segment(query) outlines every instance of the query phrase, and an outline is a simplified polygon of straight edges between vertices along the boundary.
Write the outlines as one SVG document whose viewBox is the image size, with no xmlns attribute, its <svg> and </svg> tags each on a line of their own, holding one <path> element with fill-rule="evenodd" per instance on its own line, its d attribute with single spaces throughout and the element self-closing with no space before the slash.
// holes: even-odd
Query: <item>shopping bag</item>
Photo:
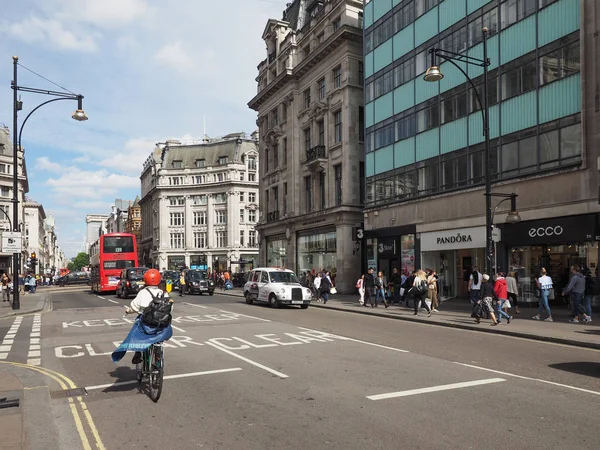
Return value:
<svg viewBox="0 0 600 450">
<path fill-rule="evenodd" d="M 337 294 L 337 289 L 335 287 L 331 287 L 330 290 L 330 294 Z"/>
</svg>

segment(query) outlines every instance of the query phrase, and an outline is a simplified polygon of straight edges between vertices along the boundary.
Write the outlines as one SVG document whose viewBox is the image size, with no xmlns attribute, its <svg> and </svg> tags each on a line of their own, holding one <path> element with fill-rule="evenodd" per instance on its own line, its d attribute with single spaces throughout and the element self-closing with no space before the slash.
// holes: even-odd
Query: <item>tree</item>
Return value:
<svg viewBox="0 0 600 450">
<path fill-rule="evenodd" d="M 67 268 L 69 271 L 73 271 L 74 269 L 74 264 L 73 262 L 69 262 L 67 266 Z"/>
<path fill-rule="evenodd" d="M 79 271 L 80 270 L 84 267 L 89 265 L 90 263 L 89 255 L 87 253 L 81 252 L 71 261 L 73 262 L 68 265 L 68 269 L 71 270 Z M 72 268 L 71 266 L 72 263 Z"/>
</svg>

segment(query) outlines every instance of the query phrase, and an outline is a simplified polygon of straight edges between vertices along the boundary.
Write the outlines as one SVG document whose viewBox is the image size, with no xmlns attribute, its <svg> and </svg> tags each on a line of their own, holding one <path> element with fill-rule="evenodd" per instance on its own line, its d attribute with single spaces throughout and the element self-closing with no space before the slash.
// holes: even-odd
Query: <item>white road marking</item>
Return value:
<svg viewBox="0 0 600 450">
<path fill-rule="evenodd" d="M 309 331 L 322 334 L 325 336 L 330 335 L 330 336 L 340 338 L 344 340 L 355 342 L 367 345 L 381 348 L 398 352 L 405 353 L 409 353 L 409 351 L 374 343 L 366 341 L 364 341 L 335 334 L 307 328 L 303 327 L 298 327 L 298 328 Z"/>
<path fill-rule="evenodd" d="M 176 330 L 180 332 L 181 332 L 185 333 L 186 331 L 182 329 L 171 324 L 171 327 Z"/>
<path fill-rule="evenodd" d="M 585 389 L 574 386 L 558 383 L 546 380 L 523 376 L 491 369 L 486 368 L 468 364 L 457 362 L 453 362 L 456 364 L 467 367 L 477 369 L 502 375 L 531 381 L 535 381 L 556 386 L 565 388 L 596 395 L 600 395 L 600 392 Z"/>
<path fill-rule="evenodd" d="M 263 365 L 259 363 L 244 357 L 222 347 L 212 342 L 206 342 L 206 344 L 237 358 L 257 367 L 262 369 L 283 379 L 288 378 L 288 375 L 282 373 Z"/>
<path fill-rule="evenodd" d="M 393 398 L 409 396 L 427 393 L 458 389 L 475 386 L 497 383 L 506 381 L 505 379 L 499 378 L 493 378 L 491 379 L 478 380 L 467 382 L 463 382 L 417 389 L 389 393 L 367 396 L 368 399 L 373 400 L 381 400 Z"/>
<path fill-rule="evenodd" d="M 242 368 L 230 368 L 228 369 L 210 370 L 208 371 L 169 375 L 163 377 L 164 380 L 183 378 L 222 373 L 233 372 L 242 370 Z M 127 381 L 93 386 L 85 387 L 87 391 L 107 388 L 120 386 L 134 384 L 138 383 L 137 379 L 132 381 Z"/>
<path fill-rule="evenodd" d="M 243 314 L 232 312 L 227 311 L 223 310 L 219 310 L 220 312 L 224 312 L 225 313 L 239 316 L 248 318 L 265 322 L 271 322 L 271 320 L 269 320 L 253 316 Z"/>
<path fill-rule="evenodd" d="M 8 353 L 0 353 L 0 360 L 4 360 L 7 359 L 8 355 Z"/>
<path fill-rule="evenodd" d="M 183 304 L 190 306 L 206 309 L 208 309 L 208 307 L 202 305 L 192 304 L 188 302 L 183 302 Z"/>
<path fill-rule="evenodd" d="M 41 365 L 41 346 L 39 345 L 41 326 L 41 314 L 35 314 L 33 320 L 32 331 L 29 338 L 30 340 L 27 364 L 37 366 Z"/>
<path fill-rule="evenodd" d="M 119 302 L 111 299 L 107 299 L 108 301 L 115 304 L 119 304 Z"/>
</svg>

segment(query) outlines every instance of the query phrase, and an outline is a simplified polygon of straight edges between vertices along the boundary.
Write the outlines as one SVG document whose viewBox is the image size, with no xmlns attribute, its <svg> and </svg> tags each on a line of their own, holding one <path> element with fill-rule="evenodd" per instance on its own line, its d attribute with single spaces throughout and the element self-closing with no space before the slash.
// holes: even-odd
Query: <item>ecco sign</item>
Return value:
<svg viewBox="0 0 600 450">
<path fill-rule="evenodd" d="M 564 230 L 562 226 L 558 225 L 553 227 L 551 226 L 535 228 L 531 228 L 528 233 L 531 238 L 537 237 L 554 236 L 559 236 L 563 234 Z"/>
</svg>

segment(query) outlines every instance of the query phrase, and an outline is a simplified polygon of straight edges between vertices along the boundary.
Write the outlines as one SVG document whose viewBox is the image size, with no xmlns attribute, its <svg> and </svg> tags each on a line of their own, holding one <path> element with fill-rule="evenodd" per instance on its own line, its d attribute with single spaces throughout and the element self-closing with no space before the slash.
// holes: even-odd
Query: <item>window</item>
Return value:
<svg viewBox="0 0 600 450">
<path fill-rule="evenodd" d="M 279 125 L 278 109 L 277 107 L 271 111 L 271 126 L 275 126 Z"/>
<path fill-rule="evenodd" d="M 437 102 L 433 102 L 429 101 L 424 103 L 420 105 L 421 109 L 416 112 L 416 132 L 419 133 L 430 129 L 439 126 L 439 108 Z"/>
<path fill-rule="evenodd" d="M 278 187 L 274 187 L 273 190 L 273 211 L 279 211 L 279 197 L 278 193 L 279 193 Z"/>
<path fill-rule="evenodd" d="M 251 203 L 256 203 L 256 193 L 254 192 L 249 192 L 248 195 L 248 202 Z"/>
<path fill-rule="evenodd" d="M 531 60 L 524 63 L 521 58 L 514 63 L 519 65 L 517 67 L 510 69 L 501 75 L 502 100 L 505 100 L 532 90 L 536 88 L 536 60 Z M 526 55 L 526 59 L 534 55 Z"/>
<path fill-rule="evenodd" d="M 342 164 L 334 166 L 335 180 L 335 205 L 337 206 L 341 206 L 342 204 Z"/>
<path fill-rule="evenodd" d="M 341 66 L 339 66 L 334 69 L 333 73 L 334 87 L 336 88 L 340 88 L 341 86 L 342 69 Z"/>
<path fill-rule="evenodd" d="M 287 183 L 283 183 L 283 213 L 284 215 L 287 214 L 287 199 L 288 191 Z"/>
<path fill-rule="evenodd" d="M 10 189 L 7 187 L 4 186 L 0 187 L 0 196 L 5 197 L 9 197 L 10 195 Z"/>
<path fill-rule="evenodd" d="M 318 81 L 318 88 L 319 96 L 319 100 L 321 100 L 325 99 L 326 91 L 326 89 L 325 78 L 323 78 Z"/>
<path fill-rule="evenodd" d="M 240 230 L 239 245 L 243 247 L 245 245 L 244 240 L 245 242 L 245 232 L 244 230 Z"/>
<path fill-rule="evenodd" d="M 170 247 L 173 249 L 179 249 L 184 247 L 184 234 L 182 233 L 171 233 L 170 236 Z"/>
<path fill-rule="evenodd" d="M 365 167 L 364 162 L 359 162 L 359 202 L 360 204 L 364 204 L 365 200 Z"/>
<path fill-rule="evenodd" d="M 304 130 L 305 149 L 306 151 L 310 150 L 311 146 L 311 131 L 310 127 Z"/>
<path fill-rule="evenodd" d="M 248 246 L 251 247 L 255 247 L 257 246 L 256 241 L 256 231 L 254 230 L 249 230 L 248 233 Z"/>
<path fill-rule="evenodd" d="M 282 122 L 285 122 L 287 119 L 288 106 L 286 102 L 284 101 L 282 104 Z"/>
<path fill-rule="evenodd" d="M 245 176 L 244 172 L 240 172 L 239 175 L 239 180 L 241 181 L 245 181 Z"/>
<path fill-rule="evenodd" d="M 184 184 L 184 177 L 180 176 L 181 177 L 169 177 L 169 185 L 173 186 L 182 185 Z"/>
<path fill-rule="evenodd" d="M 244 223 L 245 221 L 245 211 L 244 209 L 240 209 L 240 223 Z"/>
<path fill-rule="evenodd" d="M 250 156 L 249 158 L 248 156 L 248 169 L 251 170 L 256 170 L 257 168 L 256 159 L 254 156 Z"/>
<path fill-rule="evenodd" d="M 249 210 L 248 213 L 248 222 L 255 223 L 256 221 L 256 210 Z"/>
<path fill-rule="evenodd" d="M 179 169 L 183 168 L 183 162 L 180 160 L 174 160 L 172 163 L 172 167 L 175 169 Z"/>
<path fill-rule="evenodd" d="M 227 224 L 227 211 L 225 210 L 219 210 L 215 211 L 215 223 L 219 225 L 226 224 Z"/>
<path fill-rule="evenodd" d="M 220 248 L 226 247 L 227 245 L 227 232 L 225 231 L 218 231 L 214 234 L 216 234 L 216 246 Z"/>
<path fill-rule="evenodd" d="M 197 175 L 199 176 L 195 176 L 195 184 L 203 184 L 207 182 L 207 178 L 206 175 Z"/>
<path fill-rule="evenodd" d="M 182 206 L 185 204 L 185 200 L 183 196 L 178 196 L 176 197 L 168 197 L 170 206 Z"/>
<path fill-rule="evenodd" d="M 214 203 L 226 203 L 227 199 L 227 197 L 225 193 L 216 193 L 218 194 L 213 194 L 214 199 Z"/>
<path fill-rule="evenodd" d="M 273 168 L 276 169 L 279 167 L 279 153 L 278 144 L 274 144 L 272 149 L 273 163 Z"/>
<path fill-rule="evenodd" d="M 7 217 L 10 217 L 10 209 L 9 205 L 0 205 L 0 210 L 1 210 L 5 213 L 0 216 L 0 221 L 8 220 L 7 219 Z"/>
<path fill-rule="evenodd" d="M 264 194 L 264 209 L 267 213 L 271 212 L 271 209 L 269 204 L 270 200 L 270 193 L 269 189 L 265 189 Z"/>
<path fill-rule="evenodd" d="M 5 164 L 0 164 L 0 173 L 9 173 L 8 168 L 9 167 Z"/>
<path fill-rule="evenodd" d="M 358 64 L 358 82 L 359 86 L 364 86 L 364 63 L 361 61 L 359 61 Z"/>
<path fill-rule="evenodd" d="M 205 166 L 205 160 L 203 159 L 199 159 L 195 160 L 195 167 L 198 168 L 204 168 Z"/>
<path fill-rule="evenodd" d="M 500 13 L 502 20 L 502 27 L 503 29 L 535 13 L 537 0 L 507 0 L 501 4 L 501 9 Z"/>
<path fill-rule="evenodd" d="M 223 182 L 224 180 L 224 174 L 222 173 L 217 173 L 216 176 L 216 181 L 219 182 Z"/>
<path fill-rule="evenodd" d="M 319 121 L 318 123 L 317 121 L 318 135 L 318 145 L 322 145 L 321 146 L 325 145 L 325 128 L 324 123 L 323 121 Z"/>
<path fill-rule="evenodd" d="M 319 171 L 319 196 L 321 210 L 326 208 L 326 179 L 325 174 L 322 170 L 320 173 Z"/>
<path fill-rule="evenodd" d="M 282 157 L 282 164 L 283 166 L 287 166 L 287 138 L 283 138 Z"/>
<path fill-rule="evenodd" d="M 358 111 L 358 124 L 359 142 L 364 142 L 365 130 L 364 108 L 365 107 L 359 106 Z"/>
<path fill-rule="evenodd" d="M 194 211 L 193 214 L 193 224 L 196 226 L 207 225 L 207 212 L 205 211 Z"/>
<path fill-rule="evenodd" d="M 267 145 L 267 147 L 265 147 L 264 164 L 264 167 L 265 173 L 268 173 L 270 169 L 270 155 L 270 149 Z"/>
<path fill-rule="evenodd" d="M 207 195 L 205 194 L 201 195 L 199 195 L 193 196 L 191 197 L 193 206 L 194 205 L 206 205 L 207 203 Z"/>
<path fill-rule="evenodd" d="M 245 194 L 244 192 L 240 192 L 239 196 L 239 200 L 242 204 L 245 200 Z"/>
<path fill-rule="evenodd" d="M 306 211 L 307 213 L 312 211 L 313 210 L 312 203 L 312 181 L 311 176 L 307 176 L 304 178 L 305 182 L 305 199 Z"/>
<path fill-rule="evenodd" d="M 539 51 L 542 52 L 548 49 L 550 50 L 539 59 L 540 74 L 540 85 L 544 85 L 556 80 L 563 78 L 580 71 L 580 43 L 579 40 L 557 49 L 552 49 L 552 44 Z"/>
<path fill-rule="evenodd" d="M 332 24 L 333 30 L 333 32 L 337 31 L 341 26 L 341 17 L 337 17 L 337 18 L 333 20 Z"/>
<path fill-rule="evenodd" d="M 194 232 L 193 237 L 194 235 L 194 246 L 197 248 L 204 248 L 206 247 L 207 239 L 207 233 L 205 232 Z"/>
<path fill-rule="evenodd" d="M 334 139 L 335 143 L 338 143 L 342 142 L 342 115 L 341 111 L 337 111 L 339 112 L 334 113 L 334 124 L 335 122 L 334 131 Z"/>
<path fill-rule="evenodd" d="M 318 44 L 320 44 L 324 42 L 324 32 L 322 32 L 317 35 L 317 40 Z"/>
<path fill-rule="evenodd" d="M 310 45 L 308 45 L 303 48 L 304 56 L 304 58 L 308 57 L 310 53 Z"/>
<path fill-rule="evenodd" d="M 220 165 L 226 165 L 228 162 L 228 157 L 226 156 L 220 156 L 218 159 L 217 164 Z"/>
<path fill-rule="evenodd" d="M 311 95 L 310 88 L 309 88 L 305 90 L 303 94 L 304 96 L 304 108 L 307 109 L 310 107 L 311 101 Z"/>
<path fill-rule="evenodd" d="M 170 226 L 183 226 L 184 224 L 184 213 L 180 212 L 173 212 L 175 213 L 170 213 Z"/>
</svg>

